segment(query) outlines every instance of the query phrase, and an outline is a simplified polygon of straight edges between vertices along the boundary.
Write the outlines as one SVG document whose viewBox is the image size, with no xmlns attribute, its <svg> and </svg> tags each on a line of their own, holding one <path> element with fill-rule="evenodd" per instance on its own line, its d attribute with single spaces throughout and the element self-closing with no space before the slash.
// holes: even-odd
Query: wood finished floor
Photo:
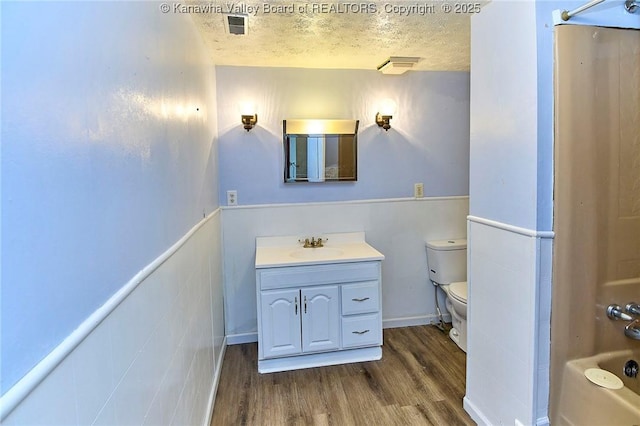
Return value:
<svg viewBox="0 0 640 426">
<path fill-rule="evenodd" d="M 228 346 L 226 350 L 211 425 L 437 425 L 475 425 L 461 405 L 465 390 L 465 355 L 447 336 L 434 326 L 420 326 L 384 330 L 383 360 L 260 375 L 257 371 L 257 343 Z"/>
</svg>

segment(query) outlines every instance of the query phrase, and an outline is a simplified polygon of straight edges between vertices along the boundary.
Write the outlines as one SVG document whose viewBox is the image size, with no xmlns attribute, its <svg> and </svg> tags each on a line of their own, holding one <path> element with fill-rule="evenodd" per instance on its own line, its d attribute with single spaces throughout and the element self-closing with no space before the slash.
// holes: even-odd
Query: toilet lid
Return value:
<svg viewBox="0 0 640 426">
<path fill-rule="evenodd" d="M 467 303 L 467 281 L 463 282 L 457 282 L 449 284 L 449 295 L 460 301 L 460 302 Z"/>
</svg>

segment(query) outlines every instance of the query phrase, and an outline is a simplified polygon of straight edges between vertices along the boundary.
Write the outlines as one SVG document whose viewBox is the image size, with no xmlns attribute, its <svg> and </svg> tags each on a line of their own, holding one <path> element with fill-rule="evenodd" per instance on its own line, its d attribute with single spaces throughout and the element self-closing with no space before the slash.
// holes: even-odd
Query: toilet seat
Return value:
<svg viewBox="0 0 640 426">
<path fill-rule="evenodd" d="M 449 296 L 453 298 L 462 303 L 467 304 L 467 282 L 465 281 L 463 282 L 459 282 L 451 283 L 448 288 L 449 292 Z"/>
</svg>

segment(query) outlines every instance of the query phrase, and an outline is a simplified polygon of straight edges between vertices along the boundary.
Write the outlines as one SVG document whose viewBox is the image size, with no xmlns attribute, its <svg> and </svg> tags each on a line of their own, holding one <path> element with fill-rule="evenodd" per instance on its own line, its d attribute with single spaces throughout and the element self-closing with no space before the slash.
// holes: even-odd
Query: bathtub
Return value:
<svg viewBox="0 0 640 426">
<path fill-rule="evenodd" d="M 640 363 L 640 350 L 624 350 L 622 351 L 610 352 L 567 362 L 563 374 L 559 410 L 559 425 L 589 426 L 612 426 L 616 425 L 633 426 L 640 426 L 640 374 L 635 378 L 626 377 L 623 372 L 624 365 L 630 358 Z M 622 380 L 625 386 L 621 389 L 615 390 L 607 389 L 592 383 L 585 377 L 584 371 L 590 368 L 599 368 L 612 372 Z"/>
</svg>

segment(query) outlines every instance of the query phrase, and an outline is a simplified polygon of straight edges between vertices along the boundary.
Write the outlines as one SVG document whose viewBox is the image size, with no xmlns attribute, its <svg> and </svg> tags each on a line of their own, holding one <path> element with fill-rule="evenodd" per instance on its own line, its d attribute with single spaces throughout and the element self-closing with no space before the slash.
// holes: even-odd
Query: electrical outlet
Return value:
<svg viewBox="0 0 640 426">
<path fill-rule="evenodd" d="M 237 204 L 237 191 L 235 190 L 231 190 L 227 191 L 227 205 L 230 206 L 236 206 Z"/>
<path fill-rule="evenodd" d="M 423 198 L 424 196 L 424 192 L 423 183 L 415 183 L 414 186 L 414 197 L 417 198 Z"/>
</svg>

